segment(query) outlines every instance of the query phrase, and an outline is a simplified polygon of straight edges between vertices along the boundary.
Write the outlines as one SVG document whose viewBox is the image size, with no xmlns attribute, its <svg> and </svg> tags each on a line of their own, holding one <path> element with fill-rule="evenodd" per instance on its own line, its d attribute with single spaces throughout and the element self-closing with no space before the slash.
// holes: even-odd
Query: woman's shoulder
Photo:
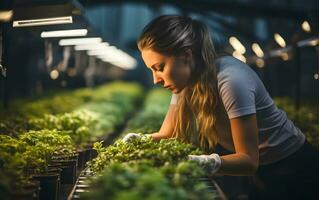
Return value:
<svg viewBox="0 0 319 200">
<path fill-rule="evenodd" d="M 223 78 L 232 77 L 236 77 L 249 76 L 253 73 L 254 73 L 252 69 L 245 63 L 237 59 L 232 56 L 226 55 L 227 56 L 218 57 L 215 62 L 215 64 L 217 71 L 218 79 Z"/>
<path fill-rule="evenodd" d="M 217 74 L 217 78 L 218 86 L 219 88 L 227 86 L 237 87 L 241 86 L 250 87 L 254 87 L 259 80 L 257 74 L 245 63 L 231 56 L 225 56 L 221 57 L 216 60 Z"/>
<path fill-rule="evenodd" d="M 215 60 L 215 65 L 219 68 L 224 69 L 222 70 L 227 69 L 230 67 L 234 67 L 237 66 L 237 68 L 241 66 L 246 65 L 246 63 L 244 63 L 241 61 L 232 56 L 228 55 L 224 55 L 226 56 L 217 57 L 216 62 Z"/>
</svg>

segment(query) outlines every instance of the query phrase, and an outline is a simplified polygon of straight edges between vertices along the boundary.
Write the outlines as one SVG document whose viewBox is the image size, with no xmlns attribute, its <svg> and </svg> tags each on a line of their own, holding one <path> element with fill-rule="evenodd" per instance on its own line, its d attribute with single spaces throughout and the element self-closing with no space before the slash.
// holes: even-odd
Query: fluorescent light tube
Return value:
<svg viewBox="0 0 319 200">
<path fill-rule="evenodd" d="M 286 43 L 282 36 L 280 34 L 276 33 L 275 32 L 274 37 L 275 41 L 279 44 L 279 46 L 283 47 L 282 48 L 286 47 Z"/>
<path fill-rule="evenodd" d="M 244 55 L 241 54 L 241 52 L 235 51 L 234 51 L 232 55 L 233 55 L 233 57 L 237 58 L 237 59 L 242 61 L 242 62 L 246 63 L 246 59 Z"/>
<path fill-rule="evenodd" d="M 246 51 L 245 47 L 243 45 L 236 37 L 233 36 L 229 38 L 229 42 L 236 51 L 242 54 L 244 54 Z"/>
<path fill-rule="evenodd" d="M 77 51 L 90 50 L 102 50 L 106 48 L 108 48 L 109 44 L 110 43 L 104 42 L 103 43 L 91 44 L 77 45 L 73 48 Z"/>
<path fill-rule="evenodd" d="M 308 46 L 314 46 L 319 45 L 319 37 L 313 37 L 311 38 L 297 42 L 297 44 L 299 47 Z"/>
<path fill-rule="evenodd" d="M 45 31 L 41 33 L 41 37 L 43 38 L 47 38 L 62 37 L 69 37 L 86 36 L 88 32 L 88 30 L 86 29 L 74 29 L 70 30 L 66 30 L 50 31 Z"/>
<path fill-rule="evenodd" d="M 302 29 L 306 32 L 311 32 L 311 28 L 309 22 L 308 21 L 304 21 L 302 24 Z"/>
<path fill-rule="evenodd" d="M 106 55 L 107 54 L 114 54 L 115 51 L 116 53 L 117 48 L 113 46 L 108 46 L 102 49 L 94 50 L 90 50 L 86 53 L 90 56 Z"/>
<path fill-rule="evenodd" d="M 257 56 L 259 57 L 263 57 L 264 55 L 264 53 L 261 48 L 258 44 L 259 43 L 253 43 L 252 45 L 252 49 Z"/>
<path fill-rule="evenodd" d="M 64 39 L 60 40 L 59 43 L 60 46 L 67 46 L 76 45 L 93 44 L 100 43 L 102 42 L 102 38 L 98 37 L 92 37 L 90 38 L 80 38 Z"/>
<path fill-rule="evenodd" d="M 116 66 L 120 67 L 124 69 L 132 69 L 136 67 L 137 63 L 135 59 L 126 53 L 121 50 L 117 49 L 116 51 L 112 51 L 107 54 L 98 55 L 97 57 L 101 59 L 102 61 L 111 63 L 112 64 Z"/>
<path fill-rule="evenodd" d="M 73 20 L 72 16 L 66 16 L 62 17 L 46 18 L 35 19 L 25 20 L 13 21 L 13 27 L 20 27 L 37 26 L 47 25 L 64 24 L 68 24 L 73 22 Z"/>
<path fill-rule="evenodd" d="M 131 69 L 135 68 L 137 64 L 136 60 L 125 52 L 119 49 L 118 49 L 114 46 L 106 46 L 100 49 L 96 49 L 88 50 L 87 54 L 90 56 L 95 56 L 100 59 L 104 62 L 107 62 L 112 64 L 118 67 L 125 69 Z M 98 43 L 97 46 L 99 45 Z"/>
</svg>

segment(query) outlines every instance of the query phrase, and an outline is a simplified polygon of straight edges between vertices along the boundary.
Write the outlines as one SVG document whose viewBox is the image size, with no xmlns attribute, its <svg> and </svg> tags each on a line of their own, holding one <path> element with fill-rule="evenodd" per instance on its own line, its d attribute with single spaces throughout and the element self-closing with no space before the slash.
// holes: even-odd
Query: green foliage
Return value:
<svg viewBox="0 0 319 200">
<path fill-rule="evenodd" d="M 41 118 L 30 119 L 29 123 L 33 130 L 40 130 L 45 129 L 65 131 L 66 133 L 70 135 L 75 144 L 80 145 L 89 140 L 91 136 L 90 133 L 94 131 L 94 127 L 97 122 L 96 118 L 93 113 L 85 110 L 80 111 L 62 114 L 58 115 L 45 115 Z"/>
<path fill-rule="evenodd" d="M 83 199 L 94 199 L 99 200 L 103 199 L 107 196 L 108 199 L 116 200 L 125 199 L 135 200 L 144 199 L 172 200 L 177 199 L 212 199 L 212 196 L 208 194 L 206 186 L 198 181 L 198 178 L 203 175 L 201 170 L 196 164 L 188 162 L 183 162 L 177 165 L 173 165 L 168 163 L 155 169 L 149 161 L 139 161 L 141 162 L 119 163 L 111 163 L 102 173 L 99 177 L 91 180 L 91 189 L 89 193 L 83 195 Z"/>
<path fill-rule="evenodd" d="M 26 150 L 25 143 L 9 136 L 4 135 L 0 135 L 0 171 L 1 171 L 5 174 L 11 177 L 18 177 L 22 175 L 26 162 L 23 156 L 23 152 Z"/>
<path fill-rule="evenodd" d="M 71 155 L 75 150 L 73 143 L 70 136 L 65 132 L 61 131 L 44 129 L 45 130 L 33 131 L 35 130 L 29 131 L 19 136 L 19 140 L 25 144 L 25 150 L 22 154 L 26 162 L 26 168 L 33 169 L 37 172 L 45 172 L 49 163 L 54 155 L 62 153 L 64 155 Z"/>
<path fill-rule="evenodd" d="M 94 143 L 94 148 L 98 153 L 98 157 L 89 162 L 89 166 L 93 172 L 98 172 L 103 170 L 109 163 L 116 162 L 125 162 L 143 160 L 147 159 L 154 166 L 161 166 L 168 162 L 169 163 L 173 163 L 175 164 L 181 161 L 186 160 L 189 154 L 198 154 L 202 153 L 199 149 L 189 144 L 182 143 L 176 139 L 164 139 L 159 142 L 155 142 L 154 140 L 149 137 L 142 137 L 133 141 L 129 143 L 124 143 L 121 139 L 116 141 L 115 144 L 104 148 L 101 143 Z"/>
<path fill-rule="evenodd" d="M 171 97 L 171 93 L 168 91 L 163 89 L 155 88 L 157 89 L 153 89 L 147 94 L 146 99 L 144 102 L 144 106 L 141 112 L 136 116 L 128 122 L 127 132 L 135 132 L 152 133 L 158 131 L 160 128 L 167 112 Z"/>
<path fill-rule="evenodd" d="M 118 99 L 126 99 L 126 101 L 139 101 L 142 96 L 143 98 L 143 89 L 140 85 L 136 83 L 132 83 L 122 82 L 118 81 L 102 85 L 95 88 L 83 88 L 75 90 L 69 91 L 64 90 L 62 91 L 57 91 L 53 94 L 52 92 L 45 94 L 40 98 L 32 99 L 20 99 L 14 100 L 8 109 L 2 112 L 1 111 L 0 119 L 5 119 L 9 117 L 16 118 L 17 116 L 28 119 L 41 117 L 45 114 L 59 114 L 67 112 L 71 112 L 76 109 L 80 106 L 86 103 L 90 102 L 94 102 L 117 101 Z M 123 94 L 127 96 L 123 98 Z"/>
<path fill-rule="evenodd" d="M 51 160 L 62 154 L 64 156 L 72 156 L 76 147 L 80 148 L 88 142 L 96 141 L 98 137 L 110 132 L 114 131 L 115 127 L 123 124 L 128 115 L 134 110 L 134 106 L 143 96 L 143 90 L 141 86 L 134 83 L 115 82 L 94 88 L 87 88 L 70 91 L 52 92 L 41 98 L 25 99 L 20 99 L 13 102 L 10 108 L 2 112 L 0 116 L 0 132 L 7 135 L 0 135 L 0 194 L 4 194 L 10 189 L 18 183 L 21 185 L 26 181 L 29 174 L 46 172 L 46 171 Z"/>
<path fill-rule="evenodd" d="M 126 143 L 119 139 L 112 145 L 107 147 L 103 147 L 103 142 L 95 142 L 93 149 L 97 150 L 98 156 L 87 164 L 95 175 L 90 182 L 90 192 L 85 194 L 80 198 L 87 199 L 104 199 L 106 195 L 108 199 L 130 199 L 132 200 L 143 199 L 212 199 L 212 194 L 207 192 L 206 184 L 199 182 L 198 178 L 204 175 L 203 169 L 196 163 L 188 161 L 188 154 L 200 154 L 204 153 L 192 145 L 183 143 L 176 139 L 163 139 L 159 142 L 154 141 L 151 137 L 144 136 Z M 129 122 L 126 132 L 140 132 L 149 133 L 158 131 L 167 111 L 170 99 L 170 93 L 161 89 L 153 89 L 147 96 L 142 111 Z"/>
<path fill-rule="evenodd" d="M 280 97 L 282 98 L 276 98 L 274 99 L 277 106 L 286 112 L 288 117 L 297 125 L 306 136 L 308 141 L 312 144 L 318 148 L 319 148 L 319 106 L 312 102 L 313 103 L 305 103 L 301 105 L 298 111 L 295 108 L 294 102 L 290 98 L 284 97 Z"/>
<path fill-rule="evenodd" d="M 28 122 L 26 119 L 17 117 L 13 118 L 7 117 L 9 118 L 4 119 L 0 119 L 0 133 L 2 134 L 9 135 L 15 137 L 17 137 L 20 133 L 25 131 L 28 130 L 29 127 Z"/>
</svg>

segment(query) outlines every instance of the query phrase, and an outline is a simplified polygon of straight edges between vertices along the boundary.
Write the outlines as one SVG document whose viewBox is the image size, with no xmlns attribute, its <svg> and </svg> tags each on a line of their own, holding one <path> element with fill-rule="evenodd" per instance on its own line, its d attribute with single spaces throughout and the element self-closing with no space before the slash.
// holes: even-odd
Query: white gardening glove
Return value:
<svg viewBox="0 0 319 200">
<path fill-rule="evenodd" d="M 142 137 L 140 134 L 136 133 L 129 133 L 127 134 L 123 137 L 122 141 L 126 143 L 127 142 L 129 142 Z"/>
<path fill-rule="evenodd" d="M 133 133 L 129 133 L 127 134 L 123 137 L 122 141 L 126 143 L 126 142 L 130 142 L 136 139 L 143 138 L 148 138 L 152 136 L 149 134 Z"/>
<path fill-rule="evenodd" d="M 203 166 L 205 171 L 211 174 L 211 175 L 216 173 L 219 169 L 221 165 L 221 159 L 219 155 L 215 153 L 214 153 L 210 155 L 189 155 L 188 158 L 189 160 L 194 161 L 198 163 L 202 166 Z"/>
</svg>

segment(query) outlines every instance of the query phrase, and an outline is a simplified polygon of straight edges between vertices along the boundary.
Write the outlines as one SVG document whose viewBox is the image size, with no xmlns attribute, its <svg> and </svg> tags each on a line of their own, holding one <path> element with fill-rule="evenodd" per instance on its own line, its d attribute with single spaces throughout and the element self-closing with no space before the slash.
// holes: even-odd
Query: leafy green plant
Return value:
<svg viewBox="0 0 319 200">
<path fill-rule="evenodd" d="M 70 135 L 75 144 L 79 146 L 90 139 L 90 131 L 93 131 L 96 121 L 93 113 L 86 111 L 82 110 L 81 112 L 77 112 L 67 113 L 59 115 L 44 115 L 44 117 L 40 118 L 31 119 L 29 122 L 33 130 L 40 130 L 45 129 L 65 131 L 65 133 Z"/>
<path fill-rule="evenodd" d="M 297 125 L 306 136 L 307 140 L 312 144 L 318 148 L 319 148 L 319 117 L 318 119 L 319 113 L 319 106 L 312 102 L 313 103 L 307 103 L 302 104 L 298 111 L 295 108 L 294 102 L 290 98 L 284 97 L 278 97 L 274 99 L 277 106 L 286 112 L 288 117 Z"/>
<path fill-rule="evenodd" d="M 27 149 L 25 148 L 26 144 L 25 143 L 9 136 L 4 135 L 0 135 L 0 191 L 1 197 L 5 199 L 6 197 L 9 199 L 12 187 L 20 187 L 28 181 L 29 177 L 24 174 L 24 170 L 27 164 L 23 152 Z"/>
<path fill-rule="evenodd" d="M 129 121 L 127 128 L 127 132 L 136 132 L 151 133 L 155 132 L 159 130 L 166 114 L 170 101 L 171 97 L 171 93 L 166 90 L 157 88 L 153 89 L 149 92 L 148 93 L 144 102 L 144 106 L 141 112 L 139 113 L 133 118 Z"/>
<path fill-rule="evenodd" d="M 105 166 L 112 162 L 127 162 L 132 161 L 143 160 L 147 159 L 151 162 L 153 166 L 162 166 L 165 162 L 172 163 L 177 163 L 181 161 L 187 159 L 188 154 L 198 154 L 202 153 L 199 149 L 189 144 L 182 143 L 176 139 L 167 139 L 156 142 L 152 139 L 148 137 L 142 137 L 139 139 L 137 139 L 129 143 L 126 143 L 121 140 L 117 140 L 114 145 L 109 146 L 105 148 L 102 147 L 102 143 L 95 143 L 93 148 L 98 151 L 98 157 L 89 162 L 89 166 L 93 172 L 98 172 L 103 170 Z"/>
<path fill-rule="evenodd" d="M 9 136 L 4 135 L 0 135 L 0 169 L 6 174 L 8 174 L 13 177 L 17 177 L 22 176 L 23 170 L 26 164 L 26 162 L 23 156 L 22 155 L 25 150 L 26 150 L 25 145 L 26 147 L 25 143 Z"/>
<path fill-rule="evenodd" d="M 206 185 L 198 181 L 198 178 L 203 175 L 202 170 L 195 163 L 187 162 L 182 162 L 177 165 L 173 165 L 168 163 L 160 167 L 155 168 L 149 161 L 142 160 L 138 162 L 120 163 L 112 163 L 103 171 L 99 177 L 92 179 L 90 183 L 91 189 L 89 193 L 83 195 L 82 199 L 95 199 L 97 200 L 104 199 L 106 195 L 109 199 L 129 199 L 133 200 L 146 199 L 161 199 L 165 200 L 174 199 L 212 199 L 212 196 L 208 194 Z"/>
<path fill-rule="evenodd" d="M 46 172 L 49 163 L 54 155 L 61 152 L 65 155 L 71 155 L 75 150 L 73 143 L 70 136 L 66 132 L 54 130 L 49 130 L 46 129 L 38 131 L 29 131 L 19 136 L 19 140 L 25 144 L 25 150 L 22 154 L 26 162 L 26 169 L 34 169 L 35 172 Z"/>
</svg>

